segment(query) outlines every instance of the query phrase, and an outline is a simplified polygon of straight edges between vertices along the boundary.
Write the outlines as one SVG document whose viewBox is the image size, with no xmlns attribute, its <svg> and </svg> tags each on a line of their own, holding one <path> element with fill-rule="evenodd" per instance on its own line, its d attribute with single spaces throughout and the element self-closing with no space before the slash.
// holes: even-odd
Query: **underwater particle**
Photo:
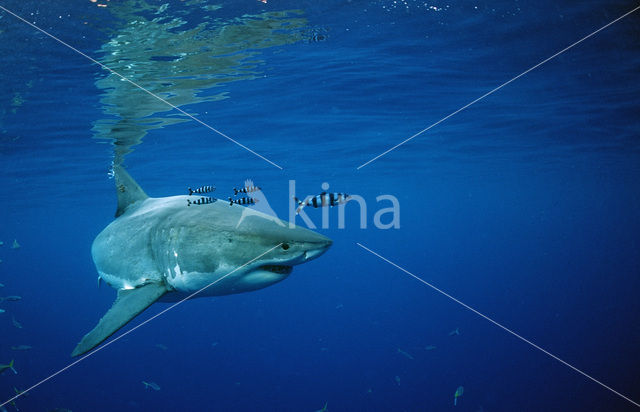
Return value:
<svg viewBox="0 0 640 412">
<path fill-rule="evenodd" d="M 463 386 L 459 386 L 456 390 L 454 396 L 454 406 L 457 406 L 457 399 L 462 396 L 464 392 L 464 388 Z"/>
<path fill-rule="evenodd" d="M 401 379 L 400 378 L 397 374 L 394 378 L 397 385 L 400 386 Z"/>
<path fill-rule="evenodd" d="M 4 287 L 4 284 L 0 283 L 0 287 Z"/>
<path fill-rule="evenodd" d="M 4 309 L 0 309 L 0 314 L 3 313 L 5 313 L 5 310 Z"/>
<path fill-rule="evenodd" d="M 3 246 L 4 244 L 4 242 L 2 241 L 0 241 L 0 246 Z"/>
<path fill-rule="evenodd" d="M 23 105 L 24 101 L 24 99 L 21 93 L 19 92 L 15 92 L 11 102 L 11 106 L 14 107 L 19 107 Z"/>
<path fill-rule="evenodd" d="M 461 335 L 460 334 L 459 328 L 456 328 L 456 329 L 450 332 L 449 331 L 449 336 Z"/>
<path fill-rule="evenodd" d="M 158 391 L 161 389 L 158 384 L 157 384 L 154 382 L 150 382 L 140 381 L 145 385 L 145 389 L 151 388 L 156 391 Z"/>
<path fill-rule="evenodd" d="M 220 342 L 215 341 L 217 342 L 214 342 L 210 345 L 215 348 L 219 343 Z"/>
<path fill-rule="evenodd" d="M 20 244 L 18 243 L 16 239 L 14 239 L 13 243 L 11 248 L 13 249 L 17 249 L 20 248 Z"/>
</svg>

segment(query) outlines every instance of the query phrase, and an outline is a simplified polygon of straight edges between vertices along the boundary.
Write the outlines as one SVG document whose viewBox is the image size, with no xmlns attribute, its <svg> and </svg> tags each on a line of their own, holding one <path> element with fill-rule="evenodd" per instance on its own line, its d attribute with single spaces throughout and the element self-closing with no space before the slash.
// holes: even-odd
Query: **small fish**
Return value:
<svg viewBox="0 0 640 412">
<path fill-rule="evenodd" d="M 427 345 L 426 347 L 425 345 L 425 350 L 429 351 L 432 350 L 436 349 L 436 346 L 434 345 Z"/>
<path fill-rule="evenodd" d="M 17 328 L 21 329 L 24 327 L 15 319 L 16 318 L 12 316 L 12 320 L 13 326 Z"/>
<path fill-rule="evenodd" d="M 238 193 L 248 194 L 249 193 L 259 191 L 261 190 L 260 187 L 259 187 L 252 185 L 248 185 L 250 186 L 246 186 L 240 189 L 234 188 L 234 196 L 238 195 Z"/>
<path fill-rule="evenodd" d="M 22 297 L 20 296 L 14 295 L 12 296 L 0 297 L 0 302 L 5 301 L 18 301 L 22 299 Z"/>
<path fill-rule="evenodd" d="M 0 309 L 0 313 L 5 313 L 5 310 L 4 309 Z"/>
<path fill-rule="evenodd" d="M 157 343 L 159 344 L 155 344 L 156 347 L 162 349 L 162 350 L 166 350 L 169 348 L 163 344 Z"/>
<path fill-rule="evenodd" d="M 2 241 L 0 241 L 0 246 L 3 246 L 4 244 L 4 242 Z"/>
<path fill-rule="evenodd" d="M 24 390 L 19 390 L 14 386 L 13 388 L 16 395 L 21 396 L 28 396 L 28 392 L 27 394 Z M 16 404 L 15 399 L 14 400 L 10 402 L 16 411 L 19 411 L 19 409 Z"/>
<path fill-rule="evenodd" d="M 217 342 L 214 342 L 210 345 L 213 347 L 215 347 L 220 343 L 216 341 Z"/>
<path fill-rule="evenodd" d="M 464 392 L 464 388 L 463 386 L 459 386 L 456 390 L 455 394 L 454 395 L 454 406 L 457 406 L 457 399 L 461 396 L 462 396 Z"/>
<path fill-rule="evenodd" d="M 306 206 L 310 206 L 316 208 L 329 206 L 331 207 L 346 203 L 350 198 L 349 194 L 331 192 L 333 193 L 322 192 L 318 195 L 311 197 L 307 197 L 303 202 L 294 196 L 293 198 L 297 205 L 296 214 L 297 214 Z"/>
<path fill-rule="evenodd" d="M 32 349 L 32 346 L 26 345 L 19 345 L 15 346 L 11 346 L 11 349 L 15 351 L 24 351 Z"/>
<path fill-rule="evenodd" d="M 190 195 L 195 194 L 193 193 L 199 194 L 203 194 L 212 192 L 216 190 L 216 186 L 202 186 L 193 190 L 190 186 L 188 189 Z"/>
<path fill-rule="evenodd" d="M 456 328 L 456 329 L 450 332 L 449 331 L 449 336 L 460 335 L 460 333 L 459 328 Z"/>
<path fill-rule="evenodd" d="M 234 204 L 241 205 L 254 205 L 259 200 L 249 197 L 245 197 L 237 199 L 232 199 L 234 198 L 229 197 L 230 206 Z"/>
<path fill-rule="evenodd" d="M 414 360 L 414 357 L 407 352 L 399 348 L 397 348 L 397 352 L 401 354 L 411 360 Z"/>
<path fill-rule="evenodd" d="M 20 244 L 18 243 L 16 239 L 15 238 L 12 245 L 12 249 L 15 249 L 20 248 Z"/>
<path fill-rule="evenodd" d="M 192 204 L 201 205 L 214 203 L 216 200 L 215 198 L 207 197 L 202 197 L 198 199 L 193 201 L 189 199 L 186 201 L 188 202 L 187 206 L 189 206 Z"/>
<path fill-rule="evenodd" d="M 4 284 L 0 283 L 0 287 L 4 287 Z"/>
<path fill-rule="evenodd" d="M 145 385 L 145 389 L 151 388 L 155 390 L 155 391 L 159 391 L 161 389 L 158 384 L 157 384 L 154 382 L 147 382 L 143 381 L 141 382 Z"/>
<path fill-rule="evenodd" d="M 14 365 L 14 360 L 12 359 L 9 364 L 3 365 L 4 364 L 0 364 L 0 374 L 2 374 L 5 370 L 10 369 L 16 374 L 19 373 L 15 370 Z"/>
<path fill-rule="evenodd" d="M 20 395 L 25 397 L 30 395 L 28 394 L 30 393 L 25 392 L 25 390 L 20 390 L 14 386 L 13 388 L 16 395 Z"/>
<path fill-rule="evenodd" d="M 326 412 L 328 411 L 327 406 L 328 406 L 328 402 L 325 402 L 324 406 L 320 409 L 315 412 Z"/>
<path fill-rule="evenodd" d="M 398 386 L 400 386 L 400 384 L 401 380 L 399 376 L 396 375 L 394 378 L 396 383 L 397 383 Z"/>
</svg>

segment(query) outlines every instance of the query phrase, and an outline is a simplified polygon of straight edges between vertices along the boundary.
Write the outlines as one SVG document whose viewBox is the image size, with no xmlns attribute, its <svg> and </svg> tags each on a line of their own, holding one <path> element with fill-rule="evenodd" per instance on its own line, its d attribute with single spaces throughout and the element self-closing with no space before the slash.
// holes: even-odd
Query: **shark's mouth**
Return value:
<svg viewBox="0 0 640 412">
<path fill-rule="evenodd" d="M 292 266 L 278 265 L 263 265 L 259 267 L 261 268 L 259 269 L 267 271 L 274 273 L 286 275 L 290 274 L 292 272 L 293 268 Z"/>
</svg>

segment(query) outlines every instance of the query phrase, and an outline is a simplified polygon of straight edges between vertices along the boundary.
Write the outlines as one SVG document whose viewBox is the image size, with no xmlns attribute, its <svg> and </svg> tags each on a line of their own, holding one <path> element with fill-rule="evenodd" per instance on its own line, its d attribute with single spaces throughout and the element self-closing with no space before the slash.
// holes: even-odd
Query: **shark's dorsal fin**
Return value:
<svg viewBox="0 0 640 412">
<path fill-rule="evenodd" d="M 139 201 L 142 201 L 148 198 L 148 196 L 137 183 L 122 166 L 114 166 L 113 169 L 115 179 L 118 203 L 117 210 L 115 216 L 117 217 L 123 214 L 129 206 Z"/>
<path fill-rule="evenodd" d="M 94 348 L 143 311 L 168 291 L 164 283 L 149 283 L 134 289 L 122 289 L 118 291 L 117 298 L 112 306 L 93 329 L 82 338 L 70 356 L 77 356 L 87 352 Z"/>
</svg>

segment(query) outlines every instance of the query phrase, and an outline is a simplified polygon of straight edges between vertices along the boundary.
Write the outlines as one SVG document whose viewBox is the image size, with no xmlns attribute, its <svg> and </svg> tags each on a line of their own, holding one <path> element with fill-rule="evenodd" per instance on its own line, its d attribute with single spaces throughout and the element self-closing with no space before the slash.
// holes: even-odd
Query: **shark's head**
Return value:
<svg viewBox="0 0 640 412">
<path fill-rule="evenodd" d="M 305 263 L 318 257 L 328 250 L 332 243 L 332 240 L 320 234 L 304 228 L 295 226 L 291 227 L 277 224 L 273 225 L 269 222 L 261 221 L 259 225 L 254 225 L 250 230 L 252 234 L 257 234 L 261 241 L 264 251 L 272 250 L 246 266 L 251 270 L 245 276 L 245 281 L 252 283 L 271 280 L 275 282 L 283 279 L 290 274 L 294 266 Z"/>
<path fill-rule="evenodd" d="M 262 288 L 285 279 L 292 271 L 294 266 L 308 262 L 318 257 L 328 250 L 332 243 L 331 239 L 318 233 L 298 226 L 292 226 L 276 218 L 266 218 L 262 213 L 249 216 L 245 216 L 237 234 L 240 241 L 247 240 L 253 244 L 261 247 L 253 247 L 253 256 L 244 255 L 245 263 L 255 257 L 260 256 L 249 263 L 242 269 L 237 270 L 243 274 L 237 278 L 236 286 L 246 290 L 250 290 Z M 259 256 L 261 251 L 265 255 Z"/>
<path fill-rule="evenodd" d="M 168 243 L 165 255 L 168 259 L 165 266 L 166 281 L 175 291 L 188 293 L 193 292 L 215 281 L 215 283 L 202 292 L 201 296 L 219 295 L 244 292 L 263 288 L 285 279 L 292 271 L 294 266 L 308 262 L 322 255 L 332 244 L 331 239 L 305 228 L 294 226 L 277 218 L 259 212 L 243 213 L 247 208 L 236 205 L 231 206 L 222 202 L 215 203 L 194 211 L 189 210 L 189 217 L 197 224 L 184 226 L 177 232 L 167 229 L 159 231 L 159 239 L 165 244 L 167 237 L 174 238 Z M 168 222 L 175 229 L 172 219 Z"/>
</svg>

